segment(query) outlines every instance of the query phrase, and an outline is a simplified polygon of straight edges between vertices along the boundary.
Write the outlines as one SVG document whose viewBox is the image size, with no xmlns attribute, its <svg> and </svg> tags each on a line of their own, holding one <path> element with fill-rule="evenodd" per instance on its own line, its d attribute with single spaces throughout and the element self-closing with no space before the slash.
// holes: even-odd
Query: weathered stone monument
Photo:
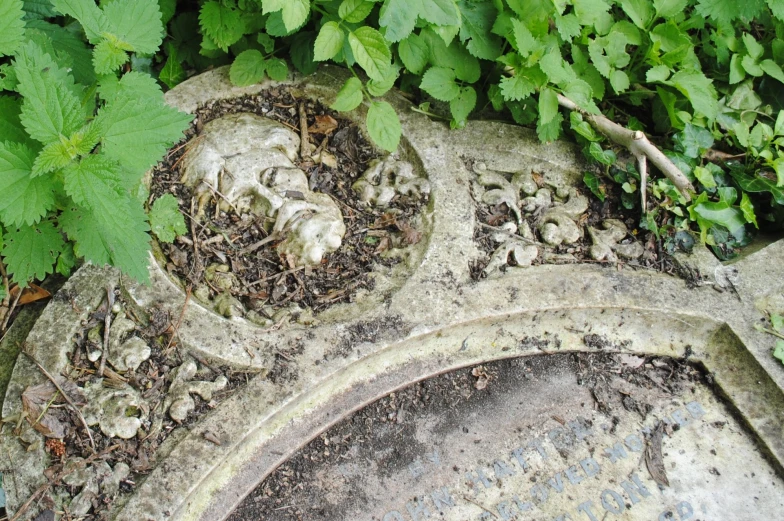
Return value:
<svg viewBox="0 0 784 521">
<path fill-rule="evenodd" d="M 691 290 L 680 278 L 617 264 L 643 254 L 623 222 L 584 223 L 587 197 L 578 190 L 582 164 L 568 144 L 541 144 L 525 129 L 493 122 L 475 122 L 456 132 L 409 110 L 407 101 L 391 92 L 387 97 L 401 116 L 404 134 L 399 153 L 376 163 L 355 186 L 369 204 L 383 205 L 401 192 L 428 199 L 417 220 L 423 239 L 399 252 L 402 263 L 374 268 L 375 287 L 348 303 L 334 306 L 308 321 L 279 321 L 266 328 L 248 320 L 246 310 L 220 315 L 185 289 L 151 258 L 149 287 L 121 279 L 113 270 L 84 266 L 48 306 L 25 339 L 26 355 L 18 358 L 3 404 L 0 461 L 10 517 L 31 518 L 46 508 L 87 516 L 106 497 L 108 520 L 220 520 L 252 513 L 256 486 L 313 439 L 340 447 L 312 464 L 287 509 L 266 511 L 264 519 L 296 519 L 290 512 L 300 511 L 302 519 L 413 521 L 422 520 L 776 519 L 784 505 L 784 367 L 771 356 L 772 337 L 754 328 L 770 313 L 784 313 L 784 242 L 774 243 L 727 267 L 705 254 L 681 259 L 703 276 Z M 58 462 L 40 435 L 23 416 L 22 392 L 48 381 L 36 362 L 56 380 L 72 361 L 75 334 L 84 335 L 88 317 L 105 302 L 107 286 L 121 288 L 123 303 L 106 311 L 114 323 L 159 308 L 173 318 L 180 358 L 169 387 L 134 390 L 115 378 L 82 386 L 84 420 L 93 431 L 122 446 L 160 431 L 163 419 L 177 424 L 141 473 L 122 462 L 80 461 L 66 479 L 76 499 L 48 486 L 44 470 Z M 276 221 L 272 228 L 297 228 L 316 242 L 281 241 L 278 251 L 314 265 L 339 247 L 343 214 L 318 192 L 308 192 L 292 163 L 297 136 L 274 128 L 267 152 L 242 149 L 253 158 L 250 177 L 227 176 L 237 152 L 203 141 L 204 163 L 193 161 L 187 180 L 206 181 L 234 206 L 243 206 Z M 456 387 L 453 402 L 441 387 L 439 407 L 394 407 L 363 442 L 340 438 L 341 420 L 392 392 L 403 396 L 413 383 L 436 386 L 440 375 L 479 364 L 470 386 Z M 210 100 L 236 98 L 281 84 L 232 87 L 223 68 L 190 79 L 167 94 L 167 102 L 190 113 Z M 141 345 L 131 328 L 107 343 L 109 363 L 120 375 L 169 346 Z M 298 97 L 332 101 L 346 74 L 329 66 L 313 77 L 284 82 Z M 493 245 L 488 254 L 477 245 L 477 207 L 502 203 L 514 209 L 514 220 L 482 232 Z M 252 375 L 219 403 L 212 400 L 229 386 L 218 366 Z M 253 118 L 231 116 L 212 125 L 230 133 L 241 125 L 266 126 Z M 280 359 L 285 357 L 287 378 L 271 378 Z M 162 407 L 150 411 L 146 400 L 160 392 Z M 471 277 L 476 261 L 482 260 L 482 277 Z M 598 262 L 576 263 L 580 251 Z"/>
</svg>

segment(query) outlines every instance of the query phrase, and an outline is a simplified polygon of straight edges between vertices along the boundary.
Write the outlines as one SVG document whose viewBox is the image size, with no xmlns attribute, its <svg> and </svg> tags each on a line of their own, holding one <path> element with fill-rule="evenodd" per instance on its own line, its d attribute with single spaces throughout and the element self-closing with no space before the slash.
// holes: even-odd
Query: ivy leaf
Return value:
<svg viewBox="0 0 784 521">
<path fill-rule="evenodd" d="M 402 131 L 400 122 L 395 111 L 389 103 L 384 101 L 374 101 L 370 105 L 367 116 L 367 124 L 368 132 L 372 140 L 379 146 L 385 150 L 392 152 L 396 150 L 398 146 Z"/>
<path fill-rule="evenodd" d="M 245 27 L 241 15 L 239 11 L 223 5 L 220 1 L 208 1 L 202 5 L 199 15 L 199 21 L 203 32 L 224 52 L 228 51 L 228 47 L 238 41 L 244 35 Z"/>
<path fill-rule="evenodd" d="M 465 43 L 468 50 L 475 57 L 488 60 L 495 60 L 501 53 L 501 40 L 490 32 L 498 13 L 497 9 L 491 2 L 471 2 L 467 0 L 459 0 L 458 4 L 462 17 L 459 34 L 461 41 Z"/>
<path fill-rule="evenodd" d="M 163 26 L 161 22 L 161 14 L 157 0 L 115 0 L 115 1 L 103 4 L 102 10 L 106 20 L 105 30 L 111 33 L 129 50 L 141 54 L 153 54 L 158 51 L 163 37 Z"/>
<path fill-rule="evenodd" d="M 729 23 L 737 19 L 751 20 L 760 14 L 765 6 L 765 0 L 698 0 L 695 10 L 703 17 L 713 19 L 721 23 Z"/>
<path fill-rule="evenodd" d="M 743 192 L 742 195 L 740 205 L 740 209 L 746 222 L 753 224 L 757 228 L 759 228 L 754 210 L 754 207 L 747 193 Z"/>
<path fill-rule="evenodd" d="M 23 41 L 25 23 L 23 19 L 24 12 L 22 8 L 22 2 L 18 0 L 0 0 L 0 56 L 9 55 L 13 54 L 18 48 Z"/>
<path fill-rule="evenodd" d="M 58 140 L 61 135 L 69 135 L 84 125 L 85 116 L 72 79 L 65 70 L 60 68 L 48 54 L 44 54 L 34 42 L 28 42 L 16 55 L 14 68 L 18 81 L 17 90 L 24 98 L 20 118 L 21 122 L 31 137 L 45 144 Z"/>
<path fill-rule="evenodd" d="M 740 208 L 732 206 L 731 202 L 727 200 L 723 200 L 716 202 L 708 200 L 707 193 L 703 192 L 699 196 L 688 208 L 689 214 L 692 220 L 697 222 L 704 236 L 711 227 L 715 224 L 723 226 L 732 234 L 737 236 L 745 225 L 746 221 Z"/>
<path fill-rule="evenodd" d="M 673 86 L 688 98 L 695 110 L 704 116 L 710 121 L 714 121 L 718 113 L 718 104 L 716 91 L 711 80 L 706 77 L 703 73 L 692 70 L 681 70 L 674 74 L 667 83 Z"/>
<path fill-rule="evenodd" d="M 448 102 L 457 97 L 460 93 L 460 89 L 456 82 L 456 78 L 454 70 L 443 67 L 431 67 L 423 76 L 420 84 L 420 88 L 438 100 Z"/>
<path fill-rule="evenodd" d="M 391 53 L 382 35 L 376 30 L 368 26 L 363 26 L 354 31 L 349 32 L 348 41 L 357 63 L 363 68 L 369 77 L 378 81 L 383 81 L 384 74 L 383 73 L 390 64 L 391 57 Z"/>
<path fill-rule="evenodd" d="M 558 107 L 559 107 L 556 93 L 553 89 L 545 88 L 540 91 L 539 96 L 539 120 L 540 124 L 546 124 L 552 121 L 558 113 Z"/>
<path fill-rule="evenodd" d="M 421 0 L 386 0 L 380 9 L 379 25 L 385 29 L 385 36 L 388 41 L 395 42 L 401 41 L 412 33 L 416 25 L 417 18 L 421 8 Z"/>
<path fill-rule="evenodd" d="M 5 243 L 3 250 L 4 260 L 13 279 L 21 288 L 25 288 L 30 280 L 36 279 L 41 280 L 53 271 L 54 264 L 64 244 L 61 234 L 55 227 L 52 222 L 47 220 L 34 225 L 8 228 L 4 237 Z"/>
<path fill-rule="evenodd" d="M 586 172 L 584 175 L 583 180 L 585 184 L 594 195 L 602 202 L 604 202 L 606 197 L 605 187 L 600 183 L 599 179 L 594 173 L 590 172 Z"/>
<path fill-rule="evenodd" d="M 422 6 L 418 14 L 423 19 L 435 25 L 444 26 L 459 26 L 461 22 L 461 15 L 455 0 L 421 0 Z"/>
<path fill-rule="evenodd" d="M 53 180 L 51 176 L 42 176 L 32 177 L 32 170 L 36 152 L 23 144 L 7 142 L 0 142 L 0 215 L 2 222 L 8 225 L 20 226 L 24 224 L 31 225 L 40 220 L 54 205 L 54 192 L 52 188 Z"/>
<path fill-rule="evenodd" d="M 689 123 L 687 123 L 682 132 L 677 133 L 673 136 L 674 146 L 675 150 L 681 152 L 688 158 L 695 159 L 701 157 L 704 152 L 712 147 L 714 143 L 713 136 L 709 130 Z"/>
<path fill-rule="evenodd" d="M 343 0 L 340 5 L 338 11 L 339 17 L 349 23 L 361 23 L 370 13 L 374 6 L 373 2 L 366 0 Z"/>
<path fill-rule="evenodd" d="M 342 50 L 344 42 L 345 36 L 343 31 L 336 21 L 329 21 L 322 26 L 319 32 L 314 45 L 314 60 L 318 61 L 322 61 L 330 59 L 334 57 Z"/>
<path fill-rule="evenodd" d="M 186 74 L 181 64 L 181 61 L 176 46 L 170 45 L 167 59 L 159 74 L 159 79 L 170 89 L 180 83 L 186 78 Z"/>
<path fill-rule="evenodd" d="M 414 74 L 419 75 L 427 64 L 429 54 L 429 50 L 426 44 L 419 35 L 411 34 L 398 44 L 398 54 L 403 64 L 407 70 Z"/>
<path fill-rule="evenodd" d="M 534 92 L 535 88 L 534 84 L 528 79 L 521 75 L 515 75 L 517 76 L 503 78 L 499 84 L 502 94 L 507 101 L 520 101 L 528 97 Z"/>
<path fill-rule="evenodd" d="M 354 77 L 348 79 L 336 96 L 336 101 L 329 107 L 334 110 L 342 112 L 354 110 L 356 108 L 360 105 L 363 99 L 362 84 L 360 80 Z"/>
<path fill-rule="evenodd" d="M 452 120 L 450 123 L 451 128 L 463 128 L 469 115 L 476 105 L 477 97 L 476 91 L 473 87 L 468 86 L 460 88 L 459 94 L 449 102 L 450 109 L 452 116 Z"/>
<path fill-rule="evenodd" d="M 273 81 L 284 81 L 288 76 L 289 72 L 287 63 L 282 58 L 269 58 L 266 63 L 266 73 Z"/>
<path fill-rule="evenodd" d="M 261 52 L 255 49 L 248 49 L 238 55 L 230 67 L 229 76 L 232 83 L 237 86 L 243 87 L 257 83 L 263 79 L 266 68 L 266 64 L 263 56 Z"/>
<path fill-rule="evenodd" d="M 605 150 L 596 142 L 591 142 L 588 149 L 589 153 L 595 160 L 604 165 L 609 166 L 613 165 L 616 161 L 617 157 L 614 151 L 610 149 Z"/>
<path fill-rule="evenodd" d="M 149 215 L 151 230 L 157 236 L 160 241 L 167 243 L 173 242 L 176 236 L 185 234 L 187 230 L 183 216 L 179 209 L 179 205 L 177 199 L 171 194 L 165 194 L 154 202 Z"/>
<path fill-rule="evenodd" d="M 749 192 L 753 193 L 766 192 L 770 193 L 777 204 L 784 205 L 784 189 L 780 188 L 772 181 L 762 176 L 758 176 L 752 177 L 740 171 L 732 170 L 729 172 L 744 192 Z"/>
</svg>

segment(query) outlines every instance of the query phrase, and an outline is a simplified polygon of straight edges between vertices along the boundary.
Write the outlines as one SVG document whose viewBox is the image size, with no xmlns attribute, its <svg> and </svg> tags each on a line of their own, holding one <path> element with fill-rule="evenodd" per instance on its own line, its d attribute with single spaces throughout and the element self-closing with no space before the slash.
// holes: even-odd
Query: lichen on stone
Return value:
<svg viewBox="0 0 784 521">
<path fill-rule="evenodd" d="M 277 251 L 296 265 L 319 265 L 325 255 L 339 248 L 346 230 L 339 207 L 328 195 L 310 191 L 306 173 L 294 167 L 301 139 L 292 130 L 277 122 L 254 114 L 241 113 L 227 115 L 207 123 L 201 134 L 192 140 L 183 162 L 181 182 L 192 189 L 198 200 L 197 218 L 203 217 L 205 204 L 212 198 L 222 211 L 234 210 L 238 214 L 250 213 L 275 218 L 272 232 L 281 236 Z"/>
<path fill-rule="evenodd" d="M 430 194 L 430 184 L 428 180 L 417 175 L 410 163 L 396 159 L 390 155 L 381 160 L 373 160 L 360 178 L 352 185 L 352 189 L 359 195 L 360 200 L 369 205 L 381 207 L 388 206 L 397 195 L 406 195 L 416 199 L 424 199 Z"/>
<path fill-rule="evenodd" d="M 169 416 L 175 421 L 180 423 L 186 419 L 189 413 L 195 409 L 195 401 L 190 394 L 195 394 L 207 401 L 211 400 L 214 392 L 225 388 L 229 381 L 222 374 L 216 378 L 214 382 L 193 380 L 198 370 L 196 362 L 189 358 L 172 371 L 173 379 L 167 395 L 164 401 L 164 412 L 168 411 Z"/>
</svg>

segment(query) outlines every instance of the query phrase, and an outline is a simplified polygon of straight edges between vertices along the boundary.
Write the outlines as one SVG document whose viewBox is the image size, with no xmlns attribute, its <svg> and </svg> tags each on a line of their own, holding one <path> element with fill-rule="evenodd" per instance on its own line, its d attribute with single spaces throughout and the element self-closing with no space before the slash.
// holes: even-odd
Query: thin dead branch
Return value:
<svg viewBox="0 0 784 521">
<path fill-rule="evenodd" d="M 107 307 L 104 321 L 103 350 L 101 356 L 98 373 L 99 375 L 103 375 L 106 367 L 106 360 L 108 355 L 109 345 L 109 337 L 111 325 L 112 313 L 112 308 L 114 304 L 114 285 L 110 283 L 105 287 L 107 295 Z"/>
<path fill-rule="evenodd" d="M 303 160 L 305 160 L 310 157 L 311 148 L 309 138 L 307 120 L 307 116 L 304 102 L 300 102 L 298 107 L 299 111 L 299 116 L 301 147 L 301 156 Z"/>
</svg>

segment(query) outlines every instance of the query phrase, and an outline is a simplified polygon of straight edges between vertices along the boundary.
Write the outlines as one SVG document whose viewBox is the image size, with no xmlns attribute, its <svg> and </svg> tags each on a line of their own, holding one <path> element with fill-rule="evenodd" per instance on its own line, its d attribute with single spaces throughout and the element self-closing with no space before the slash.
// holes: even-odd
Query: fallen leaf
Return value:
<svg viewBox="0 0 784 521">
<path fill-rule="evenodd" d="M 329 135 L 337 129 L 338 123 L 335 119 L 328 115 L 317 115 L 315 118 L 315 123 L 308 128 L 308 132 L 314 134 L 322 134 Z"/>
<path fill-rule="evenodd" d="M 403 240 L 406 244 L 413 245 L 419 243 L 423 235 L 411 226 L 407 223 L 403 222 L 396 222 L 398 229 L 402 232 L 403 236 Z"/>
<path fill-rule="evenodd" d="M 646 466 L 652 478 L 660 485 L 669 486 L 669 482 L 663 460 L 662 451 L 662 441 L 664 426 L 663 422 L 659 422 L 651 435 L 646 450 L 645 456 Z"/>
<path fill-rule="evenodd" d="M 18 305 L 23 305 L 27 304 L 50 297 L 51 293 L 45 289 L 32 283 L 21 291 L 21 295 L 18 301 Z M 16 299 L 20 291 L 20 287 L 17 285 L 12 287 L 9 292 L 11 299 Z"/>
</svg>

